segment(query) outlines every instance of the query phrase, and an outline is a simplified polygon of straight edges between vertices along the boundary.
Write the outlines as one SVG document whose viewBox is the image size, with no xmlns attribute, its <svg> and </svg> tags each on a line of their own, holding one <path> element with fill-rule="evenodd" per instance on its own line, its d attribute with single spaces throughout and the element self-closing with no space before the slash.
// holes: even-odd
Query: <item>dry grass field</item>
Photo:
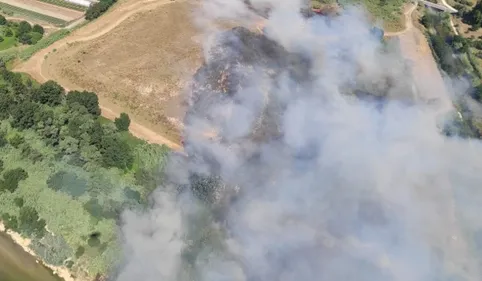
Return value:
<svg viewBox="0 0 482 281">
<path fill-rule="evenodd" d="M 181 94 L 184 84 L 202 62 L 201 47 L 194 41 L 198 32 L 191 20 L 194 9 L 189 2 L 173 2 L 135 14 L 101 37 L 88 41 L 74 43 L 50 53 L 42 65 L 42 75 L 55 80 L 70 89 L 85 89 L 98 93 L 104 106 L 111 108 L 121 108 L 142 124 L 171 139 L 177 141 L 179 137 L 179 129 L 175 125 L 182 116 Z"/>
</svg>

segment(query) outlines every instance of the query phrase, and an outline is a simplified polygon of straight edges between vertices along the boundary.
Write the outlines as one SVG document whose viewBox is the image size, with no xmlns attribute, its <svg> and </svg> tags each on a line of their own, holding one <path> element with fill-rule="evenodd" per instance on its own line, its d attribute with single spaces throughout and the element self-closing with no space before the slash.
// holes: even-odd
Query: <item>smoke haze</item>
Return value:
<svg viewBox="0 0 482 281">
<path fill-rule="evenodd" d="M 166 184 L 153 193 L 151 210 L 141 214 L 125 213 L 122 228 L 126 260 L 117 276 L 117 281 L 180 281 L 189 280 L 212 281 L 265 281 L 269 280 L 292 281 L 318 280 L 327 281 L 474 281 L 481 280 L 482 215 L 482 147 L 479 141 L 443 136 L 440 125 L 451 102 L 445 93 L 417 93 L 414 89 L 413 78 L 395 47 L 385 46 L 369 31 L 371 27 L 360 9 L 346 9 L 341 16 L 304 18 L 299 12 L 302 2 L 292 0 L 272 1 L 253 1 L 253 7 L 271 7 L 264 37 L 241 27 L 225 32 L 216 32 L 208 22 L 220 19 L 235 20 L 248 28 L 257 17 L 241 0 L 206 0 L 198 23 L 206 32 L 205 48 L 206 62 L 194 77 L 190 93 L 190 108 L 185 121 L 186 157 L 173 154 L 166 171 Z M 425 96 L 438 96 L 438 102 L 430 105 L 423 101 Z"/>
</svg>

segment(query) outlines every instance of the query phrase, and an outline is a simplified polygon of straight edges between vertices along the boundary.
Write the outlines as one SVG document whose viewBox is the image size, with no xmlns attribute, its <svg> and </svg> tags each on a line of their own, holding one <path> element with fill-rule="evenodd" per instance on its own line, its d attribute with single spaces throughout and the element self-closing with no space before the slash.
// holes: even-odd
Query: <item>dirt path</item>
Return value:
<svg viewBox="0 0 482 281">
<path fill-rule="evenodd" d="M 2 2 L 13 6 L 32 11 L 49 16 L 67 21 L 70 21 L 82 17 L 84 13 L 79 11 L 73 10 L 58 6 L 43 2 L 34 0 L 2 0 Z"/>
<path fill-rule="evenodd" d="M 42 66 L 46 56 L 55 49 L 59 49 L 74 43 L 92 40 L 100 37 L 111 31 L 131 16 L 137 13 L 155 8 L 162 5 L 173 3 L 173 1 L 142 0 L 144 1 L 129 1 L 121 3 L 109 12 L 97 20 L 74 32 L 69 36 L 56 42 L 50 46 L 38 52 L 27 61 L 15 66 L 14 71 L 23 72 L 27 73 L 41 83 L 51 79 L 42 73 Z M 173 149 L 178 150 L 182 149 L 180 145 L 158 134 L 133 120 L 131 120 L 130 131 L 137 137 L 153 143 L 164 144 Z M 116 111 L 110 108 L 109 104 L 101 103 L 102 115 L 111 120 L 119 116 L 121 112 Z"/>
<path fill-rule="evenodd" d="M 411 6 L 407 6 L 407 7 L 404 13 L 405 17 L 405 26 L 404 30 L 396 32 L 386 32 L 385 31 L 384 36 L 389 37 L 398 36 L 406 32 L 412 28 L 413 26 L 412 19 L 411 15 L 412 16 L 413 11 L 415 11 L 418 5 L 417 3 L 413 3 Z"/>
</svg>

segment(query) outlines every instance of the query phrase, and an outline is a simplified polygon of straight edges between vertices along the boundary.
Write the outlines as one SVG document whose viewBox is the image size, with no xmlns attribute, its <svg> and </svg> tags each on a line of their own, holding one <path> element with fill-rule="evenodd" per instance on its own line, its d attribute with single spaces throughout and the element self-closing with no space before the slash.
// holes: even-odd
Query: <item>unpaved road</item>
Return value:
<svg viewBox="0 0 482 281">
<path fill-rule="evenodd" d="M 75 31 L 69 36 L 56 42 L 50 46 L 38 52 L 27 61 L 15 66 L 14 71 L 29 73 L 35 80 L 43 83 L 51 79 L 42 73 L 42 66 L 46 56 L 55 49 L 59 49 L 73 43 L 92 40 L 100 37 L 108 33 L 134 14 L 174 2 L 170 1 L 142 0 L 144 1 L 127 1 L 119 4 L 110 11 L 97 20 Z M 158 134 L 144 126 L 138 123 L 133 119 L 131 121 L 130 130 L 133 135 L 152 143 L 164 144 L 175 150 L 181 150 L 180 145 Z M 111 120 L 119 116 L 121 112 L 114 110 L 107 104 L 101 102 L 100 106 L 102 111 L 102 115 Z"/>
<path fill-rule="evenodd" d="M 1 2 L 14 6 L 46 15 L 63 20 L 67 21 L 71 21 L 83 17 L 84 13 L 79 11 L 73 10 L 58 6 L 35 0 L 2 0 Z"/>
<path fill-rule="evenodd" d="M 405 27 L 403 30 L 396 32 L 385 32 L 384 35 L 385 36 L 389 37 L 398 36 L 406 32 L 412 28 L 413 26 L 412 19 L 412 15 L 413 11 L 415 11 L 418 5 L 417 3 L 413 3 L 411 6 L 407 6 L 404 13 L 405 19 Z"/>
</svg>

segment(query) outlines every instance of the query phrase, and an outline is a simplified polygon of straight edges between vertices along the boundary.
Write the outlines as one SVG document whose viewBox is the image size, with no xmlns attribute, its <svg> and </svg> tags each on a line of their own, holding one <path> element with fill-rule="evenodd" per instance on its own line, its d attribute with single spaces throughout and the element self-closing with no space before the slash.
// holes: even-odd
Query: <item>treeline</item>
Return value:
<svg viewBox="0 0 482 281">
<path fill-rule="evenodd" d="M 97 95 L 93 92 L 83 91 L 71 91 L 66 94 L 64 89 L 54 81 L 49 81 L 37 87 L 33 87 L 32 83 L 23 83 L 21 75 L 10 71 L 3 66 L 0 70 L 0 76 L 8 83 L 0 85 L 0 120 L 8 119 L 13 127 L 19 130 L 33 129 L 42 137 L 46 144 L 56 149 L 60 157 L 67 157 L 71 163 L 81 166 L 87 163 L 93 163 L 100 164 L 105 167 L 115 167 L 125 170 L 132 168 L 133 158 L 131 148 L 118 133 L 127 130 L 130 122 L 129 117 L 125 113 L 115 122 L 116 126 L 103 125 L 99 119 L 100 111 Z M 13 136 L 9 141 L 12 146 L 18 147 L 33 160 L 39 161 L 43 158 L 32 148 L 25 144 L 20 136 Z"/>
<path fill-rule="evenodd" d="M 12 21 L 8 21 L 4 16 L 0 15 L 0 26 L 3 26 L 3 36 L 0 36 L 0 42 L 4 41 L 4 37 L 10 37 L 14 36 L 20 43 L 32 45 L 37 43 L 43 37 L 44 33 L 44 28 L 38 24 L 32 25 L 26 21 L 22 21 L 18 23 Z"/>
<path fill-rule="evenodd" d="M 459 76 L 465 74 L 465 66 L 456 54 L 468 52 L 468 47 L 462 37 L 453 35 L 448 22 L 449 20 L 448 15 L 444 14 L 439 14 L 425 13 L 420 22 L 428 29 L 428 38 L 440 66 L 446 73 L 452 76 Z"/>
<path fill-rule="evenodd" d="M 117 0 L 100 0 L 100 1 L 93 4 L 88 8 L 84 17 L 88 20 L 92 20 L 97 18 L 107 11 L 116 1 Z"/>
<path fill-rule="evenodd" d="M 463 14 L 462 17 L 463 21 L 468 24 L 471 25 L 471 30 L 475 30 L 479 29 L 482 25 L 482 3 L 478 2 L 470 11 Z"/>
</svg>

